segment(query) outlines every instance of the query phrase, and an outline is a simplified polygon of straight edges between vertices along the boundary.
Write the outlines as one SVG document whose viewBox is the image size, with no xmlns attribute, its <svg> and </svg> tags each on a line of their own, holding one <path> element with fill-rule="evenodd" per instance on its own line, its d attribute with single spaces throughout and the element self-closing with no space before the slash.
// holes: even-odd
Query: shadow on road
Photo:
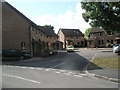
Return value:
<svg viewBox="0 0 120 90">
<path fill-rule="evenodd" d="M 77 51 L 73 52 L 68 52 L 70 53 L 64 52 L 59 52 L 58 55 L 56 55 L 49 57 L 43 58 L 39 58 L 31 60 L 27 60 L 26 62 L 26 60 L 20 61 L 14 61 L 8 62 L 10 61 L 4 62 L 2 62 L 2 65 L 8 65 L 17 66 L 22 66 L 20 67 L 24 66 L 29 67 L 46 68 L 50 68 L 54 69 L 67 70 L 82 71 L 84 71 L 88 65 L 88 70 L 92 70 L 101 69 L 103 68 L 99 67 L 93 63 L 88 60 L 84 57 L 80 55 L 79 55 Z"/>
</svg>

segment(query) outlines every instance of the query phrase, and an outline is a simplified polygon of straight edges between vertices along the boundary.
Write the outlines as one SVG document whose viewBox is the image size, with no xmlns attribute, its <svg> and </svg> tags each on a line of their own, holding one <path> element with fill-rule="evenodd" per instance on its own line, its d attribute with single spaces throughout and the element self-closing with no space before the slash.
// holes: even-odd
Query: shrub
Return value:
<svg viewBox="0 0 120 90">
<path fill-rule="evenodd" d="M 110 43 L 107 43 L 106 46 L 107 47 L 111 47 L 114 46 Z"/>
</svg>

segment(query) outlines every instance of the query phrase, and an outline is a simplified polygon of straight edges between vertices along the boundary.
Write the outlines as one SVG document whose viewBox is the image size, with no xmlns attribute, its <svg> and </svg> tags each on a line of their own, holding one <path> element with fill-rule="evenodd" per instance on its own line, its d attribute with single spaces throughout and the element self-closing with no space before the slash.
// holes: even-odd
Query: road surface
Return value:
<svg viewBox="0 0 120 90">
<path fill-rule="evenodd" d="M 117 83 L 103 80 L 89 77 L 84 73 L 82 72 L 88 63 L 90 59 L 91 59 L 97 56 L 99 53 L 98 58 L 100 55 L 104 57 L 103 53 L 99 50 L 89 50 L 83 49 L 79 50 L 79 49 L 72 53 L 70 53 L 62 52 L 55 56 L 44 58 L 38 58 L 35 60 L 30 60 L 15 62 L 3 62 L 2 69 L 3 70 L 2 75 L 2 87 L 5 88 L 118 88 L 118 84 Z M 112 55 L 114 56 L 111 52 L 110 54 Z M 109 56 L 107 52 L 106 54 Z M 90 53 L 91 52 L 93 53 Z"/>
</svg>

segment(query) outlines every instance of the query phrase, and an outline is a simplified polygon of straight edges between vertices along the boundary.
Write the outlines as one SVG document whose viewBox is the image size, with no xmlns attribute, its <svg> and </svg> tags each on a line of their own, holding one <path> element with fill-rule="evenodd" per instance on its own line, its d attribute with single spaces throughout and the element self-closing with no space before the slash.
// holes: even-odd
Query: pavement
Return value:
<svg viewBox="0 0 120 90">
<path fill-rule="evenodd" d="M 103 68 L 96 66 L 91 66 L 91 61 L 87 66 L 85 70 L 85 72 L 88 76 L 96 78 L 103 79 L 109 81 L 120 83 L 120 77 L 119 79 L 120 71 L 120 70 L 113 69 Z M 118 58 L 119 58 L 119 57 L 118 56 Z"/>
</svg>

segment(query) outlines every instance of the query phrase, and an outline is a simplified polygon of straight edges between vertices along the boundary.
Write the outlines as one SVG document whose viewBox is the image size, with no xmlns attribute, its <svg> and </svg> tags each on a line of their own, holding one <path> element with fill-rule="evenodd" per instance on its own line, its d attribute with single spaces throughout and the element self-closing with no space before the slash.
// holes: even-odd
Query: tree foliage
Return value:
<svg viewBox="0 0 120 90">
<path fill-rule="evenodd" d="M 89 36 L 89 32 L 93 29 L 92 28 L 88 28 L 87 30 L 86 28 L 84 35 L 87 40 Z"/>
<path fill-rule="evenodd" d="M 112 32 L 113 33 L 119 32 L 120 30 L 120 2 L 81 2 L 82 8 L 85 9 L 85 13 L 82 14 L 84 19 L 85 19 L 86 22 L 90 22 L 88 23 L 92 26 L 96 26 L 101 27 L 109 34 Z"/>
<path fill-rule="evenodd" d="M 44 25 L 43 27 L 54 31 L 54 26 L 50 25 Z"/>
</svg>

